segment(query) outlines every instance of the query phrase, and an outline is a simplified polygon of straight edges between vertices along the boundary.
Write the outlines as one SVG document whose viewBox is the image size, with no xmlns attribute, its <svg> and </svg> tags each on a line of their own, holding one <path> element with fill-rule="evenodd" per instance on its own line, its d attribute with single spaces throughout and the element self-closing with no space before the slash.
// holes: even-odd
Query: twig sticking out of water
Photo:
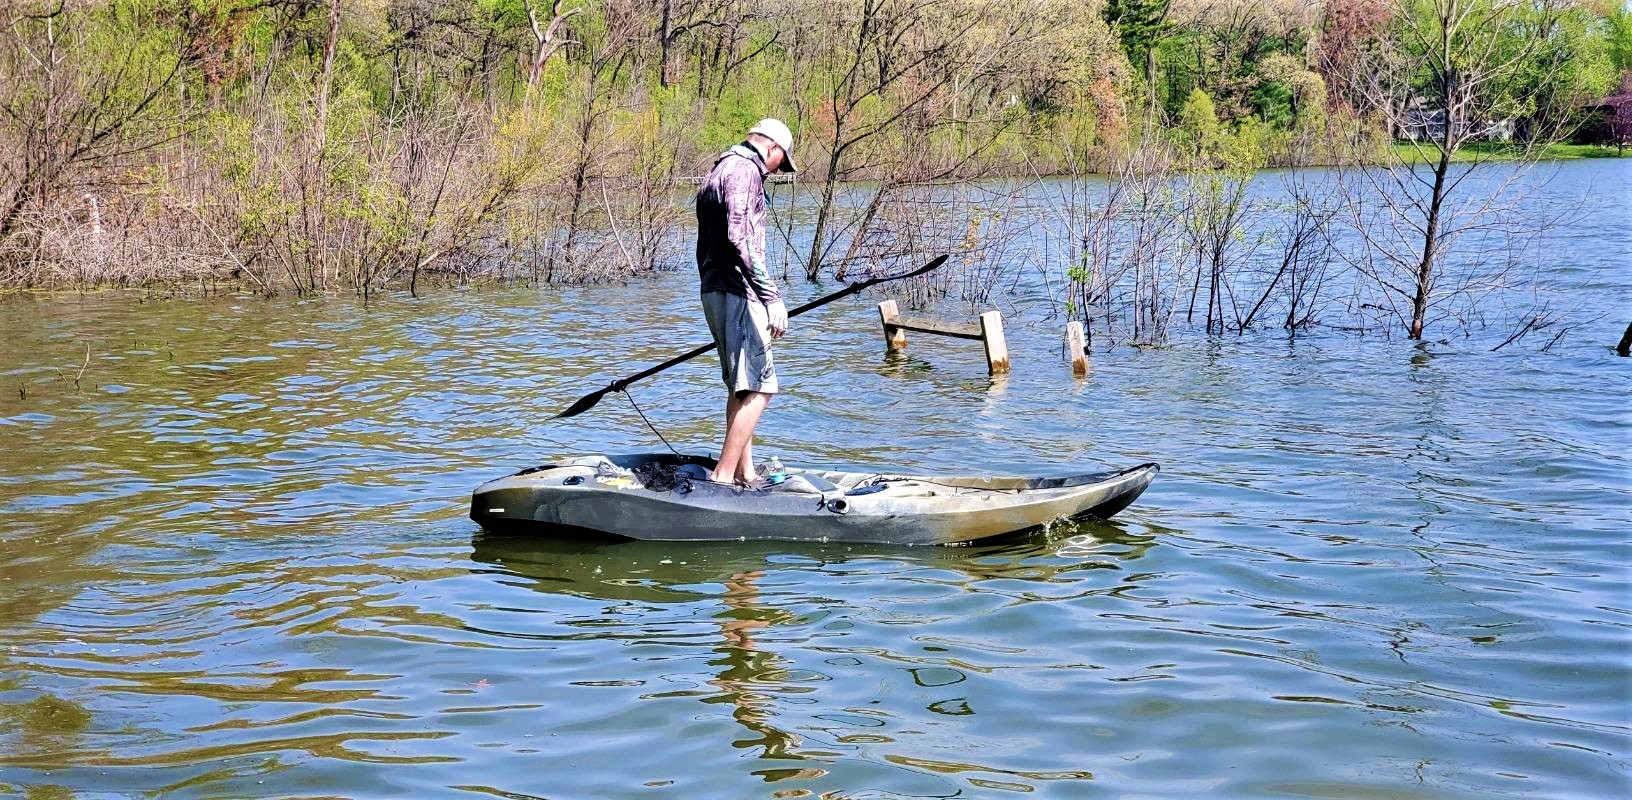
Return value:
<svg viewBox="0 0 1632 800">
<path fill-rule="evenodd" d="M 84 361 L 74 379 L 74 384 L 77 392 L 81 391 L 81 379 L 89 362 L 91 354 L 90 344 L 86 342 L 86 352 Z"/>
<path fill-rule="evenodd" d="M 1527 323 L 1501 343 L 1492 348 L 1490 352 L 1498 351 L 1508 345 L 1522 338 L 1533 329 L 1537 328 L 1542 321 L 1545 310 L 1533 316 Z"/>
</svg>

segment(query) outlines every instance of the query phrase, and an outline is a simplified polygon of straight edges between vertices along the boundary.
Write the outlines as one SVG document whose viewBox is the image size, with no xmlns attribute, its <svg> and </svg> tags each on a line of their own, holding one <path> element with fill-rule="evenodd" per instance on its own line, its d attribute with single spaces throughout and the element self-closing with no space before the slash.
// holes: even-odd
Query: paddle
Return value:
<svg viewBox="0 0 1632 800">
<path fill-rule="evenodd" d="M 712 342 L 698 347 L 626 378 L 614 381 L 603 388 L 585 395 L 553 418 L 560 419 L 574 417 L 594 407 L 606 394 L 622 390 L 630 384 L 658 373 L 716 348 Z M 935 258 L 922 267 L 907 273 L 878 277 L 852 284 L 841 290 L 799 306 L 788 313 L 790 319 L 847 296 L 854 294 L 874 285 L 924 274 L 940 266 L 947 260 L 948 256 L 944 254 Z"/>
</svg>

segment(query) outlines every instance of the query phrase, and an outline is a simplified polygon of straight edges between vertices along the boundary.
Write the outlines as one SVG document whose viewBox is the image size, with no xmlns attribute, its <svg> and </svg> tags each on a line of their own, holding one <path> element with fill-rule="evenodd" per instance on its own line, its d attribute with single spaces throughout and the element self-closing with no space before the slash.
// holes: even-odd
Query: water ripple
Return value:
<svg viewBox="0 0 1632 800">
<path fill-rule="evenodd" d="M 968 348 L 916 340 L 906 355 L 882 356 L 869 302 L 839 303 L 801 324 L 777 356 L 793 389 L 773 405 L 765 447 L 789 460 L 965 470 L 970 460 L 997 471 L 1162 461 L 1163 479 L 1117 522 L 1062 525 L 1027 539 L 960 548 L 563 542 L 482 537 L 463 516 L 469 489 L 485 478 L 562 453 L 644 450 L 657 445 L 625 402 L 605 402 L 584 425 L 546 424 L 554 408 L 628 364 L 653 360 L 703 335 L 688 275 L 611 288 L 484 290 L 363 305 L 348 298 L 135 303 L 99 295 L 0 301 L 0 793 L 97 796 L 894 797 L 1084 796 L 1613 797 L 1629 785 L 1632 501 L 1624 363 L 1599 347 L 1524 354 L 1341 336 L 1261 337 L 1095 352 L 1093 378 L 1077 382 L 1058 361 L 1058 320 L 1017 310 L 1010 316 L 1015 373 L 992 382 Z M 712 442 L 719 431 L 715 366 L 699 360 L 634 390 L 673 441 Z M 1632 295 L 1619 222 L 1591 219 L 1572 245 L 1623 270 L 1573 272 L 1585 304 L 1620 310 Z M 56 376 L 93 350 L 83 392 Z"/>
</svg>

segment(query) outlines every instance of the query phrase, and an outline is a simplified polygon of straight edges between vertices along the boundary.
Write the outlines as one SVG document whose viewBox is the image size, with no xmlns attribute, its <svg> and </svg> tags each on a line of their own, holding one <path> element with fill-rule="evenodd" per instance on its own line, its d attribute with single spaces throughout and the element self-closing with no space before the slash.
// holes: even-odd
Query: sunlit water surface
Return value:
<svg viewBox="0 0 1632 800">
<path fill-rule="evenodd" d="M 1166 349 L 1099 348 L 1088 380 L 1073 380 L 1058 349 L 1060 321 L 1029 305 L 1009 308 L 1013 375 L 989 381 L 976 346 L 914 337 L 905 356 L 885 357 L 871 300 L 845 301 L 799 321 L 777 356 L 790 391 L 773 404 L 759 448 L 793 462 L 1028 473 L 1161 461 L 1165 471 L 1141 501 L 1111 523 L 1082 523 L 1012 542 L 948 549 L 762 544 L 578 543 L 482 536 L 465 516 L 469 490 L 482 480 L 563 454 L 660 448 L 620 396 L 567 425 L 548 415 L 600 382 L 706 337 L 689 274 L 607 288 L 446 291 L 427 298 L 155 301 L 122 294 L 5 299 L 0 312 L 0 792 L 42 797 L 997 797 L 1002 796 L 1609 797 L 1627 790 L 1632 737 L 1628 362 L 1609 352 L 1632 307 L 1625 184 L 1599 198 L 1559 244 L 1552 285 L 1589 323 L 1548 352 L 1462 340 L 1424 344 L 1343 334 L 1182 337 Z M 672 441 L 703 449 L 719 434 L 716 366 L 707 358 L 635 387 L 634 396 Z"/>
</svg>

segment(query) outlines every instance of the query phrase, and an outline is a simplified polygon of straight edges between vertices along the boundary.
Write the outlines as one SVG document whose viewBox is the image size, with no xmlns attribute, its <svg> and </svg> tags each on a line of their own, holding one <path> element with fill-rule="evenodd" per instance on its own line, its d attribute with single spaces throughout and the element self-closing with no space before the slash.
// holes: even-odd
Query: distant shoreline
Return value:
<svg viewBox="0 0 1632 800">
<path fill-rule="evenodd" d="M 1594 159 L 1632 158 L 1632 148 L 1618 153 L 1615 147 L 1606 145 L 1555 143 L 1546 147 L 1533 160 L 1537 162 Z M 1516 155 L 1502 153 L 1507 147 L 1490 147 L 1477 143 L 1462 148 L 1452 159 L 1453 163 L 1469 163 L 1482 156 L 1490 156 L 1485 163 L 1521 161 Z M 1312 169 L 1330 169 L 1352 165 L 1336 163 L 1322 162 L 1265 166 L 1257 168 L 1257 172 L 1281 170 Z M 1417 156 L 1416 147 L 1408 141 L 1400 140 L 1392 144 L 1402 161 L 1409 163 L 1431 163 Z M 781 185 L 820 184 L 817 180 L 801 180 L 798 175 L 772 174 L 765 179 L 768 185 Z M 699 185 L 705 175 L 680 176 L 674 179 L 677 186 Z M 1016 175 L 995 174 L 972 180 L 999 180 L 1021 177 Z M 961 179 L 948 179 L 934 182 L 938 185 L 955 185 L 970 181 Z M 1042 175 L 1044 179 L 1066 177 L 1072 173 L 1053 172 Z M 868 178 L 840 182 L 846 184 L 867 184 L 877 182 Z M 1091 170 L 1080 175 L 1104 176 L 1111 173 Z M 1430 145 L 1424 145 L 1425 152 L 1438 150 Z M 1030 180 L 1037 176 L 1022 176 Z"/>
<path fill-rule="evenodd" d="M 235 295 L 272 296 L 301 293 L 280 286 L 269 291 L 267 287 L 241 275 L 225 272 L 219 275 L 153 276 L 26 283 L 0 286 L 0 302 L 14 298 L 83 295 L 127 292 L 139 299 L 200 299 Z M 495 274 L 459 274 L 452 271 L 426 270 L 417 277 L 420 287 L 436 291 L 459 287 L 481 290 L 527 286 L 579 286 L 618 285 L 672 270 L 669 264 L 655 270 L 601 275 L 590 280 L 554 279 L 518 271 Z M 1612 146 L 1556 144 L 1543 149 L 1535 163 L 1603 159 L 1632 158 L 1632 148 L 1619 155 Z M 1478 157 L 1486 157 L 1484 163 L 1495 165 L 1516 161 L 1493 148 L 1475 145 L 1459 152 L 1453 163 L 1467 163 Z M 1254 170 L 1254 174 L 1284 171 L 1342 169 L 1347 164 L 1311 164 L 1295 166 L 1266 166 Z M 981 178 L 937 182 L 945 186 L 1007 180 L 1034 181 L 1039 176 L 994 175 Z M 410 288 L 404 279 L 371 287 L 371 293 L 383 292 L 393 294 Z M 354 287 L 331 287 L 314 293 L 332 295 L 363 294 Z M 795 183 L 794 176 L 772 176 L 772 183 L 786 186 Z M 1110 178 L 1110 173 L 1079 173 L 1076 177 L 1098 180 Z M 1411 144 L 1397 141 L 1394 146 L 1402 155 L 1413 152 Z M 1040 176 L 1043 181 L 1071 178 L 1069 173 Z M 875 181 L 859 180 L 845 182 L 850 186 L 865 186 Z M 677 191 L 676 207 L 683 212 L 685 203 Z M 819 182 L 811 181 L 806 186 L 819 186 Z"/>
</svg>

